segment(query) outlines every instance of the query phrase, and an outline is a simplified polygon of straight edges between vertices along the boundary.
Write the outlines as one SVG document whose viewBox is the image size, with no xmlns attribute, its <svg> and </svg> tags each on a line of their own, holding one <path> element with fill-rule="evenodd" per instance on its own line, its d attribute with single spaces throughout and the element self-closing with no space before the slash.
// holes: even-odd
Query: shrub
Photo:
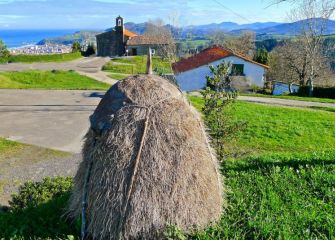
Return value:
<svg viewBox="0 0 335 240">
<path fill-rule="evenodd" d="M 315 87 L 314 86 L 313 97 L 324 98 L 328 98 L 335 99 L 335 87 Z M 308 96 L 309 87 L 307 86 L 302 86 L 304 87 L 300 87 L 298 94 L 300 96 Z"/>
<path fill-rule="evenodd" d="M 14 195 L 7 212 L 1 213 L 0 211 L 0 239 L 78 239 L 79 236 L 80 222 L 78 218 L 75 224 L 68 222 L 64 216 L 69 198 L 69 192 L 72 187 L 72 179 L 70 178 L 57 177 L 53 179 L 47 178 L 40 182 L 27 182 L 19 189 L 19 193 Z"/>
<path fill-rule="evenodd" d="M 49 178 L 45 178 L 42 182 L 33 182 L 29 181 L 23 184 L 20 188 L 18 194 L 14 194 L 10 203 L 11 209 L 22 209 L 30 207 L 35 207 L 40 204 L 45 203 L 49 201 L 53 198 L 58 197 L 63 195 L 71 189 L 72 185 L 72 180 L 73 179 L 69 178 L 58 177 L 53 179 Z"/>
<path fill-rule="evenodd" d="M 72 53 L 80 52 L 81 50 L 81 46 L 79 42 L 77 41 L 75 41 L 72 45 Z"/>
<path fill-rule="evenodd" d="M 94 45 L 90 44 L 89 44 L 86 50 L 83 54 L 84 56 L 88 57 L 95 54 L 96 53 L 96 49 Z"/>
</svg>

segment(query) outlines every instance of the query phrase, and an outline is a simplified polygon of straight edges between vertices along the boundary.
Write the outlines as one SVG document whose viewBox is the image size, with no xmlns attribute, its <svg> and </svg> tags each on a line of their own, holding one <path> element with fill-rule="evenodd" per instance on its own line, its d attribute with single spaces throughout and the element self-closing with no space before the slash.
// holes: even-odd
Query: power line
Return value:
<svg viewBox="0 0 335 240">
<path fill-rule="evenodd" d="M 235 15 L 241 18 L 242 19 L 247 20 L 245 21 L 251 22 L 250 20 L 236 12 L 230 8 L 226 6 L 217 0 L 211 0 L 213 1 L 220 5 L 221 6 Z"/>
</svg>

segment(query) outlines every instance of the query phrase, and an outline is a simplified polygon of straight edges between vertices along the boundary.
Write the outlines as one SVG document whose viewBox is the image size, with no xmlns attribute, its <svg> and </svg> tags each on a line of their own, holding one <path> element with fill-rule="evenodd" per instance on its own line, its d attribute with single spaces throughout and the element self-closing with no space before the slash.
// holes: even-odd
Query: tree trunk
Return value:
<svg viewBox="0 0 335 240">
<path fill-rule="evenodd" d="M 292 94 L 292 84 L 294 83 L 289 83 L 288 88 L 289 86 L 289 93 Z"/>
<path fill-rule="evenodd" d="M 309 97 L 312 97 L 313 95 L 314 88 L 314 84 L 312 79 L 309 79 L 308 84 L 308 91 Z"/>
<path fill-rule="evenodd" d="M 309 92 L 309 97 L 312 97 L 313 96 L 314 86 L 313 80 L 314 76 L 314 60 L 312 57 L 311 72 L 310 77 L 308 82 Z"/>
</svg>

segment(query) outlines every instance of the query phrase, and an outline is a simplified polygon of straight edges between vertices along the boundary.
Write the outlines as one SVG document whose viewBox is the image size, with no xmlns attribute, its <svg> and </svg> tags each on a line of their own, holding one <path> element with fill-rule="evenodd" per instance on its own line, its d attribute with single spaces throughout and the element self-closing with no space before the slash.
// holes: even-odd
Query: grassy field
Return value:
<svg viewBox="0 0 335 240">
<path fill-rule="evenodd" d="M 147 56 L 133 56 L 135 57 L 119 58 L 113 59 L 104 66 L 103 66 L 102 70 L 107 71 L 114 73 L 125 74 L 142 74 L 146 73 Z M 171 66 L 169 62 L 165 61 L 158 57 L 154 57 L 153 60 L 153 69 L 155 72 L 162 73 L 171 73 L 172 71 Z"/>
<path fill-rule="evenodd" d="M 117 80 L 122 80 L 127 77 L 131 75 L 129 74 L 124 74 L 116 73 L 112 73 L 108 75 L 110 78 Z"/>
<path fill-rule="evenodd" d="M 238 101 L 235 105 L 234 109 L 229 113 L 233 119 L 247 122 L 247 127 L 237 135 L 236 140 L 226 144 L 226 148 L 236 153 L 257 154 L 280 152 L 308 152 L 322 150 L 330 150 L 335 149 L 335 114 L 330 112 L 325 111 L 307 110 L 303 109 L 261 105 Z M 198 97 L 188 97 L 198 110 L 201 110 L 203 105 L 203 99 Z"/>
<path fill-rule="evenodd" d="M 277 96 L 270 95 L 258 94 L 240 94 L 243 96 L 252 96 L 259 97 L 272 98 L 287 99 L 291 100 L 306 101 L 314 102 L 329 103 L 335 103 L 335 99 L 324 98 L 306 97 L 302 97 L 289 95 Z"/>
<path fill-rule="evenodd" d="M 191 234 L 192 239 L 330 239 L 335 238 L 335 114 L 331 112 L 267 106 L 242 102 L 237 102 L 235 108 L 229 113 L 235 119 L 247 121 L 247 127 L 238 134 L 235 141 L 225 143 L 232 157 L 222 162 L 222 170 L 228 190 L 228 207 L 219 224 L 204 231 Z M 195 97 L 190 97 L 191 101 L 199 111 L 203 105 L 203 99 Z M 239 157 L 233 157 L 235 153 Z"/>
<path fill-rule="evenodd" d="M 221 161 L 221 170 L 225 178 L 227 206 L 219 223 L 202 231 L 197 231 L 185 234 L 185 238 L 169 238 L 173 239 L 215 240 L 224 239 L 335 239 L 335 113 L 319 110 L 303 109 L 269 106 L 238 101 L 233 109 L 226 113 L 236 120 L 248 122 L 246 126 L 237 136 L 235 140 L 226 143 L 227 151 L 231 154 L 229 158 Z M 42 204 L 37 207 L 22 211 L 3 214 L 0 219 L 7 227 L 0 226 L 0 239 L 2 231 L 6 231 L 9 237 L 11 232 L 18 237 L 46 237 L 66 239 L 68 234 L 79 238 L 79 225 L 65 227 L 64 221 L 59 222 L 60 210 L 66 206 L 66 194 Z M 197 109 L 201 110 L 203 105 L 203 99 L 198 97 L 189 97 L 190 101 Z M 57 224 L 52 223 L 57 220 Z"/>
<path fill-rule="evenodd" d="M 59 62 L 70 61 L 78 59 L 82 57 L 81 53 L 79 52 L 75 53 L 58 54 L 46 55 L 16 55 L 10 56 L 9 61 L 14 63 L 17 62 L 25 63 L 42 62 Z"/>
<path fill-rule="evenodd" d="M 5 89 L 41 89 L 80 90 L 105 90 L 110 87 L 108 84 L 102 83 L 88 77 L 84 76 L 72 71 L 25 71 L 21 72 L 0 72 L 0 88 Z"/>
</svg>

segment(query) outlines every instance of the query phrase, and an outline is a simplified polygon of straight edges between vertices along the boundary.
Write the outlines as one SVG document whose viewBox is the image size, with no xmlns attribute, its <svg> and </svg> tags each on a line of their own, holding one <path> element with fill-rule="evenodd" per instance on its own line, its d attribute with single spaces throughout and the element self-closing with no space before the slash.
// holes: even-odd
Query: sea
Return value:
<svg viewBox="0 0 335 240">
<path fill-rule="evenodd" d="M 73 29 L 59 30 L 1 30 L 0 28 L 0 39 L 2 39 L 5 43 L 8 48 L 14 48 L 26 46 L 31 45 L 35 45 L 42 40 L 46 38 L 63 36 L 64 35 L 71 34 L 76 32 L 80 30 Z"/>
</svg>

